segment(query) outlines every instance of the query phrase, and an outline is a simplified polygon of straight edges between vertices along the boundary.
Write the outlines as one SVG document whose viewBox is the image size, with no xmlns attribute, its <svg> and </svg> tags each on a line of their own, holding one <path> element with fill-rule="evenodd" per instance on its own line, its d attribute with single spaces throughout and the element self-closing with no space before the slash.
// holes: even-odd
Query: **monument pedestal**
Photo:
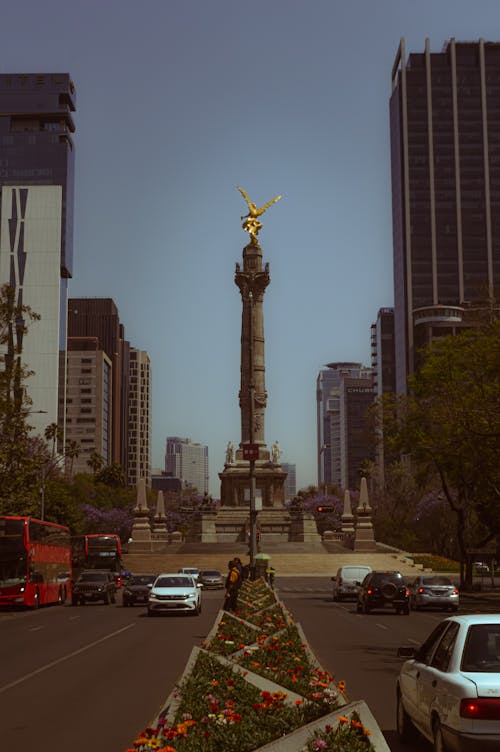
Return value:
<svg viewBox="0 0 500 752">
<path fill-rule="evenodd" d="M 274 464 L 269 458 L 269 451 L 264 447 L 259 447 L 259 458 L 254 463 L 254 471 L 256 494 L 256 498 L 262 498 L 262 510 L 271 508 L 284 509 L 285 495 L 284 486 L 287 475 L 282 469 L 280 464 Z M 242 459 L 242 453 L 241 449 L 236 452 L 236 459 L 233 463 L 225 465 L 224 469 L 219 475 L 221 482 L 221 507 L 249 507 L 250 479 L 250 462 Z"/>
</svg>

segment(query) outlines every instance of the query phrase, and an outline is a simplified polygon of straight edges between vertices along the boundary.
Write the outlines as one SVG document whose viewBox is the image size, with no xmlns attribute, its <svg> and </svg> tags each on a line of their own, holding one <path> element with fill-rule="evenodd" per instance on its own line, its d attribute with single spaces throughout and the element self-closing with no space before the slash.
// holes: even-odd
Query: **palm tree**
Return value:
<svg viewBox="0 0 500 752">
<path fill-rule="evenodd" d="M 91 454 L 87 464 L 92 470 L 95 475 L 104 467 L 105 463 L 104 459 L 100 453 L 94 451 Z"/>
<path fill-rule="evenodd" d="M 63 436 L 63 430 L 55 422 L 48 425 L 45 430 L 44 434 L 45 438 L 48 442 L 52 441 L 52 448 L 51 453 L 52 459 L 55 455 L 56 451 L 56 445 L 58 441 L 62 440 Z"/>
<path fill-rule="evenodd" d="M 79 456 L 80 448 L 80 443 L 74 440 L 71 440 L 66 444 L 65 449 L 65 456 L 67 461 L 69 461 L 69 468 L 67 463 L 66 467 L 67 467 L 69 477 L 71 478 L 73 473 L 73 466 L 74 460 Z"/>
</svg>

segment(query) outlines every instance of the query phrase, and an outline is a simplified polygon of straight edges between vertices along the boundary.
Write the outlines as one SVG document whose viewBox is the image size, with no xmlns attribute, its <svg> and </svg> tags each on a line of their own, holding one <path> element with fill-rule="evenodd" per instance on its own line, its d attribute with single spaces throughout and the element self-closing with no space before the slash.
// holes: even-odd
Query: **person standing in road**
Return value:
<svg viewBox="0 0 500 752">
<path fill-rule="evenodd" d="M 224 606 L 224 610 L 235 612 L 236 611 L 237 605 L 237 598 L 239 586 L 241 582 L 241 577 L 239 569 L 235 561 L 231 559 L 228 563 L 228 572 L 225 585 L 226 591 Z"/>
</svg>

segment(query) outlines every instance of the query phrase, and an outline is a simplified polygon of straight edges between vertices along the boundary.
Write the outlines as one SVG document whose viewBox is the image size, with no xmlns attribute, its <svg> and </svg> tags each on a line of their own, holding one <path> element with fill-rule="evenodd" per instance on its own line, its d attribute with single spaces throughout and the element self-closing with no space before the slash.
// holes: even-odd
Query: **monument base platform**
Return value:
<svg viewBox="0 0 500 752">
<path fill-rule="evenodd" d="M 321 537 L 317 531 L 314 518 L 306 512 L 290 512 L 284 508 L 267 508 L 257 513 L 257 528 L 259 544 L 264 550 L 266 546 L 291 542 L 321 545 Z M 220 507 L 217 511 L 205 512 L 199 512 L 196 516 L 186 541 L 204 543 L 237 543 L 248 544 L 250 531 L 250 515 L 248 507 Z"/>
</svg>

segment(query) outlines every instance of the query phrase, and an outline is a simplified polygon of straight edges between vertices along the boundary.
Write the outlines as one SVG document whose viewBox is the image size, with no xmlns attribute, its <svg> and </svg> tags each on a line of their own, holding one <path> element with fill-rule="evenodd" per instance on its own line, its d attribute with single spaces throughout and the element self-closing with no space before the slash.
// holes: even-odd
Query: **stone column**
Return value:
<svg viewBox="0 0 500 752">
<path fill-rule="evenodd" d="M 152 541 L 152 551 L 165 551 L 168 543 L 168 532 L 166 524 L 166 518 L 163 491 L 159 490 L 157 498 L 157 506 L 153 522 Z"/>
<path fill-rule="evenodd" d="M 138 552 L 142 552 L 146 553 L 151 551 L 151 530 L 149 520 L 149 512 L 147 504 L 145 478 L 139 478 L 137 485 L 137 498 L 136 505 L 133 511 L 134 515 L 134 522 L 132 527 L 131 536 L 132 540 L 129 544 L 128 548 L 131 553 Z"/>
<path fill-rule="evenodd" d="M 369 503 L 366 477 L 362 477 L 361 480 L 359 502 L 356 512 L 356 524 L 354 544 L 354 551 L 372 552 L 376 551 L 376 543 L 374 537 L 373 527 L 371 519 L 371 514 L 372 510 Z"/>
<path fill-rule="evenodd" d="M 243 249 L 243 271 L 238 263 L 236 266 L 235 283 L 239 287 L 242 300 L 241 366 L 239 401 L 241 414 L 241 443 L 248 443 L 252 437 L 254 443 L 265 446 L 265 410 L 267 402 L 267 393 L 265 387 L 264 328 L 263 317 L 263 301 L 266 288 L 270 281 L 268 264 L 262 270 L 262 251 L 259 245 L 251 243 Z M 250 426 L 251 407 L 250 400 L 250 387 L 252 383 L 254 387 L 253 424 L 253 433 Z"/>
</svg>

